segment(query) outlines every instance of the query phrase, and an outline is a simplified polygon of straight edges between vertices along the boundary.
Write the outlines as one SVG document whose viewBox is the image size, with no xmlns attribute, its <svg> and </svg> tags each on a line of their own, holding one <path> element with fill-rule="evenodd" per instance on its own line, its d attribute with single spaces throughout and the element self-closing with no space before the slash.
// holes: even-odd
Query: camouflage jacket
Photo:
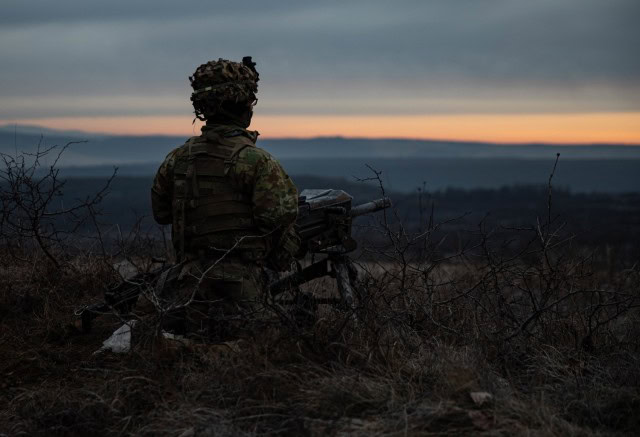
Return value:
<svg viewBox="0 0 640 437">
<path fill-rule="evenodd" d="M 297 216 L 298 191 L 292 181 L 277 161 L 267 152 L 254 145 L 259 133 L 230 125 L 210 125 L 202 128 L 202 135 L 191 139 L 184 145 L 170 152 L 156 173 L 151 193 L 153 216 L 159 224 L 172 224 L 172 240 L 179 259 L 183 259 L 198 248 L 211 247 L 226 249 L 233 247 L 238 252 L 259 248 L 264 252 L 257 257 L 266 261 L 273 269 L 282 270 L 287 268 L 299 246 L 299 240 L 293 227 Z M 190 227 L 189 219 L 180 208 L 180 173 L 179 169 L 191 156 L 190 143 L 200 141 L 215 145 L 214 138 L 222 138 L 225 144 L 243 144 L 230 161 L 225 160 L 225 179 L 232 191 L 245 199 L 251 215 L 251 224 L 245 229 L 232 229 L 195 236 L 184 233 L 185 226 Z M 239 239 L 248 234 L 261 237 L 247 239 L 238 244 Z M 216 192 L 209 194 L 210 198 L 215 198 Z M 235 217 L 231 216 L 231 220 L 236 222 Z"/>
</svg>

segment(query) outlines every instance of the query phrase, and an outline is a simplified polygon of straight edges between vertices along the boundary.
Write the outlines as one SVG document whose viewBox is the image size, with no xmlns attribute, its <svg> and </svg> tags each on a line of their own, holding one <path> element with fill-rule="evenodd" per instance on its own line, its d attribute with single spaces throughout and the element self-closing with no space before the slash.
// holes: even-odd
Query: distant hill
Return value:
<svg viewBox="0 0 640 437">
<path fill-rule="evenodd" d="M 509 145 L 485 143 L 397 139 L 370 139 L 329 137 L 307 139 L 259 139 L 259 145 L 281 159 L 331 158 L 493 158 L 546 159 L 558 152 L 566 159 L 640 159 L 640 146 L 610 145 L 555 145 L 545 144 Z M 170 150 L 185 141 L 186 137 L 152 135 L 146 136 L 103 135 L 72 131 L 60 131 L 32 126 L 21 126 L 5 125 L 0 127 L 0 153 L 14 153 L 16 148 L 21 151 L 33 150 L 40 140 L 46 145 L 61 144 L 71 141 L 87 140 L 82 144 L 73 144 L 65 155 L 62 166 L 78 166 L 108 164 L 136 164 L 160 162 Z"/>
<path fill-rule="evenodd" d="M 546 184 L 557 153 L 561 153 L 560 163 L 553 184 L 577 192 L 640 192 L 640 146 L 606 145 L 502 145 L 486 143 L 454 142 L 398 139 L 366 139 L 331 137 L 308 139 L 261 139 L 258 144 L 276 156 L 291 175 L 336 177 L 352 180 L 367 178 L 373 175 L 366 165 L 382 171 L 382 180 L 388 188 L 400 191 L 411 191 L 424 184 L 428 190 L 454 188 L 475 189 L 482 188 L 493 189 L 505 186 Z M 59 131 L 31 126 L 11 126 L 0 126 L 0 152 L 11 154 L 23 151 L 33 151 L 40 142 L 44 146 L 63 145 L 71 141 L 87 141 L 82 143 L 72 144 L 64 154 L 58 165 L 66 177 L 107 177 L 117 165 L 120 176 L 138 176 L 151 177 L 168 152 L 185 141 L 186 137 L 166 136 L 126 136 L 86 134 L 79 131 Z M 42 164 L 50 164 L 46 158 Z"/>
<path fill-rule="evenodd" d="M 17 151 L 34 151 L 40 143 L 43 146 L 58 145 L 62 146 L 70 142 L 87 141 L 79 144 L 72 144 L 65 153 L 60 163 L 61 166 L 87 166 L 155 163 L 160 162 L 173 147 L 184 142 L 184 137 L 156 136 L 133 136 L 105 135 L 86 133 L 79 131 L 60 131 L 42 128 L 41 133 L 37 127 L 31 126 L 26 127 L 6 125 L 0 127 L 0 152 L 13 154 Z"/>
</svg>

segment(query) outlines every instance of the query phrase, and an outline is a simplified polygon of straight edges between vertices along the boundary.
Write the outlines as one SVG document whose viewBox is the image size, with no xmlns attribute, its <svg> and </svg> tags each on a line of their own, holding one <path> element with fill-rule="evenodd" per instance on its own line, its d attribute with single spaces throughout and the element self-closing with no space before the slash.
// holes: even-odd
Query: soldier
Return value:
<svg viewBox="0 0 640 437">
<path fill-rule="evenodd" d="M 289 268 L 300 243 L 293 226 L 297 216 L 297 189 L 278 162 L 268 153 L 255 145 L 259 132 L 248 130 L 255 106 L 259 76 L 250 57 L 245 57 L 241 63 L 221 59 L 200 65 L 190 79 L 193 90 L 191 98 L 197 118 L 206 122 L 201 135 L 189 139 L 185 144 L 169 153 L 156 174 L 151 193 L 154 218 L 159 224 L 172 224 L 172 242 L 179 262 L 184 262 L 177 301 L 172 304 L 182 311 L 171 311 L 173 322 L 166 324 L 175 331 L 211 330 L 211 318 L 223 319 L 230 314 L 259 312 L 262 307 L 263 267 L 283 271 Z"/>
</svg>

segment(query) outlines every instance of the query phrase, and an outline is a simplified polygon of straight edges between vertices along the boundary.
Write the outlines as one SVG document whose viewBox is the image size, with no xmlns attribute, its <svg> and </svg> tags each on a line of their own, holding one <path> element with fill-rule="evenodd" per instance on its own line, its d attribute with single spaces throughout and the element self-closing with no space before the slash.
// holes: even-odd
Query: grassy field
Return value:
<svg viewBox="0 0 640 437">
<path fill-rule="evenodd" d="M 639 335 L 640 273 L 636 267 L 613 272 L 593 270 L 589 257 L 581 257 L 559 245 L 535 243 L 519 256 L 504 256 L 486 240 L 484 257 L 472 259 L 462 254 L 442 259 L 412 250 L 392 233 L 390 245 L 379 249 L 379 259 L 359 263 L 361 294 L 354 314 L 322 305 L 313 324 L 302 325 L 277 310 L 243 334 L 221 345 L 181 344 L 157 337 L 153 314 L 141 317 L 143 323 L 134 334 L 134 346 L 130 354 L 92 354 L 122 321 L 113 315 L 100 320 L 89 335 L 72 330 L 73 312 L 80 304 L 99 300 L 104 286 L 118 278 L 111 266 L 116 258 L 93 256 L 70 259 L 56 267 L 39 251 L 23 254 L 23 260 L 4 253 L 0 278 L 0 345 L 2 385 L 0 400 L 0 432 L 9 435 L 255 435 L 259 434 L 330 435 L 347 434 L 364 435 L 590 435 L 633 434 L 640 425 Z M 317 295 L 332 293 L 331 281 L 308 286 Z M 420 240 L 428 248 L 433 242 Z"/>
<path fill-rule="evenodd" d="M 355 305 L 348 309 L 321 304 L 312 317 L 301 318 L 277 302 L 267 301 L 261 317 L 238 319 L 225 342 L 179 342 L 166 339 L 161 333 L 162 305 L 146 305 L 144 299 L 126 319 L 137 319 L 129 354 L 94 353 L 124 320 L 114 313 L 98 319 L 91 334 L 78 331 L 74 311 L 84 304 L 102 300 L 105 287 L 122 279 L 116 266 L 148 267 L 153 257 L 166 254 L 160 232 L 146 232 L 140 222 L 104 224 L 100 211 L 109 188 L 88 184 L 71 199 L 60 197 L 67 187 L 53 166 L 41 177 L 22 159 L 13 159 L 0 172 L 0 435 L 154 436 L 273 435 L 634 435 L 640 427 L 640 268 L 637 255 L 637 194 L 614 196 L 576 196 L 537 189 L 411 194 L 394 200 L 396 209 L 357 226 L 360 249 L 353 254 L 359 275 Z M 335 284 L 327 278 L 305 285 L 305 291 L 323 298 L 336 293 Z M 122 198 L 142 198 L 141 185 L 128 181 L 111 189 Z M 557 219 L 556 205 L 574 211 L 567 221 Z M 496 207 L 493 220 L 481 211 L 489 202 Z M 475 214 L 456 218 L 462 206 L 475 209 Z M 140 186 L 137 197 L 129 187 Z M 433 206 L 446 210 L 434 215 Z"/>
</svg>

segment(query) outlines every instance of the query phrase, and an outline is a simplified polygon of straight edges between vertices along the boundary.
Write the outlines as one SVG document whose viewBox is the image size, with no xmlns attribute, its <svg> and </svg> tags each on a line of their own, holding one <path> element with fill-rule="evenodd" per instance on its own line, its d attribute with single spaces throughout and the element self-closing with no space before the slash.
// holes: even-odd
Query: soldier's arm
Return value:
<svg viewBox="0 0 640 437">
<path fill-rule="evenodd" d="M 254 218 L 259 229 L 265 233 L 276 233 L 280 237 L 287 233 L 294 223 L 297 217 L 298 192 L 293 182 L 278 162 L 269 155 L 266 155 L 258 161 L 255 170 L 255 179 L 252 198 Z"/>
<path fill-rule="evenodd" d="M 174 152 L 171 152 L 161 165 L 157 172 L 152 186 L 151 193 L 152 208 L 154 219 L 160 224 L 172 224 L 172 173 L 174 158 Z"/>
<path fill-rule="evenodd" d="M 298 195 L 297 188 L 278 162 L 262 149 L 254 147 L 248 147 L 239 153 L 237 163 L 232 170 L 238 183 L 245 186 L 251 195 L 253 217 L 261 236 L 265 236 L 269 251 L 267 257 L 268 265 L 277 270 L 284 270 L 288 268 L 293 255 L 298 251 L 300 242 L 293 226 L 297 217 L 297 201 Z"/>
<path fill-rule="evenodd" d="M 246 162 L 253 164 L 252 172 L 247 172 L 253 175 L 251 183 L 253 188 L 252 193 L 253 215 L 260 232 L 264 235 L 269 235 L 266 239 L 268 243 L 267 265 L 272 269 L 281 271 L 289 269 L 295 253 L 299 250 L 300 240 L 293 226 L 297 217 L 298 197 L 298 191 L 294 184 L 279 163 L 266 152 L 260 149 L 252 148 L 247 149 Z"/>
</svg>

